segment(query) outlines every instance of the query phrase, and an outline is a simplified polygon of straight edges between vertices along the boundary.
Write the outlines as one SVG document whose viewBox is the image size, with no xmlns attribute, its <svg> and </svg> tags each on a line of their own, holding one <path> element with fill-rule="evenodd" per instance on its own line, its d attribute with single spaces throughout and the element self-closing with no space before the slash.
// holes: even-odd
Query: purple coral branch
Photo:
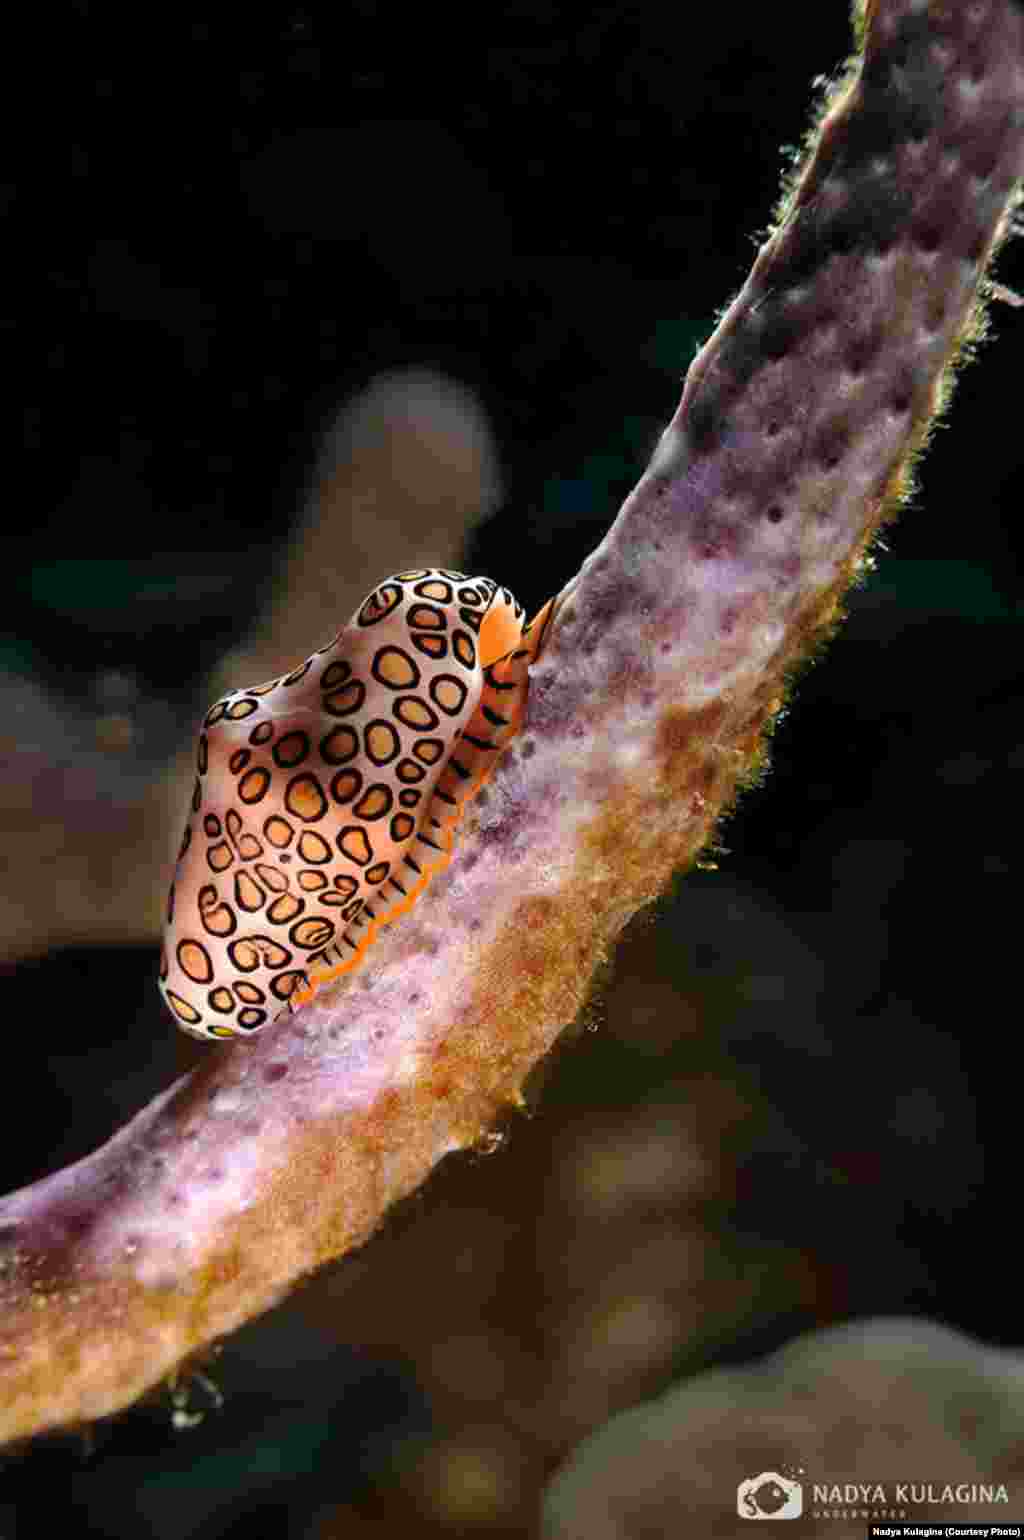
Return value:
<svg viewBox="0 0 1024 1540">
<path fill-rule="evenodd" d="M 301 1275 L 367 1239 L 393 1201 L 415 1188 L 444 1154 L 480 1139 L 581 1004 L 595 968 L 628 917 L 699 853 L 757 759 L 792 668 L 830 627 L 873 533 L 906 491 L 911 464 L 948 393 L 951 362 L 983 327 L 978 285 L 1007 224 L 1024 162 L 1024 18 L 1009 0 L 870 0 L 861 59 L 833 89 L 749 280 L 688 372 L 681 403 L 647 470 L 604 541 L 565 592 L 550 645 L 533 673 L 527 725 L 478 803 L 451 866 L 416 910 L 379 941 L 367 967 L 255 1042 L 212 1052 L 203 1066 L 159 1097 L 99 1152 L 0 1203 L 0 1429 L 8 1439 L 105 1415 L 128 1403 L 202 1347 L 277 1301 Z"/>
</svg>

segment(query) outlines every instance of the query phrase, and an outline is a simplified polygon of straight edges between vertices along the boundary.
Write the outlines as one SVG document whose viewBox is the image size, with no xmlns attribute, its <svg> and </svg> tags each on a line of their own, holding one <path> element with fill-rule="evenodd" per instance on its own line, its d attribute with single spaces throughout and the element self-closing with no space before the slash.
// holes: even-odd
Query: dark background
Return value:
<svg viewBox="0 0 1024 1540">
<path fill-rule="evenodd" d="M 74 706 L 101 672 L 131 670 L 147 698 L 180 711 L 262 601 L 309 486 L 319 442 L 340 405 L 382 371 L 429 367 L 470 386 L 490 416 L 500 455 L 505 501 L 464 552 L 464 568 L 499 577 L 532 611 L 577 568 L 644 467 L 697 345 L 743 280 L 778 193 L 782 146 L 802 137 L 815 76 L 838 65 L 850 42 L 844 3 L 806 10 L 726 7 L 689 35 L 683 10 L 601 5 L 577 16 L 523 5 L 478 9 L 476 20 L 352 5 L 326 23 L 312 10 L 270 8 L 251 18 L 79 5 L 53 15 L 52 36 L 12 67 L 23 105 L 10 191 L 4 358 L 24 427 L 24 467 L 7 489 L 4 667 Z M 751 1286 L 733 1312 L 681 1328 L 612 1404 L 656 1392 L 676 1375 L 754 1356 L 812 1325 L 866 1313 L 924 1313 L 997 1343 L 1019 1342 L 1019 1271 L 1007 1263 L 1016 1238 L 1020 1058 L 1016 858 L 1024 751 L 1020 723 L 1022 312 L 997 306 L 997 339 L 966 374 L 877 573 L 851 600 L 847 627 L 802 682 L 773 742 L 773 773 L 724 827 L 719 871 L 696 873 L 626 942 L 589 1034 L 559 1057 L 530 1124 L 496 1163 L 448 1162 L 417 1207 L 369 1250 L 423 1246 L 422 1338 L 437 1337 L 429 1297 L 450 1289 L 450 1254 L 429 1232 L 450 1211 L 506 1214 L 534 1273 L 545 1230 L 531 1221 L 552 1163 L 544 1136 L 629 1125 L 646 1145 L 636 1106 L 745 1107 L 744 1117 L 705 1120 L 704 1157 L 722 1153 L 707 1128 L 731 1128 L 727 1176 L 706 1199 L 706 1244 Z M 215 1375 L 228 1405 L 185 1437 L 158 1401 L 103 1430 L 92 1455 L 63 1440 L 40 1444 L 2 1472 L 0 1533 L 18 1539 L 70 1521 L 76 1533 L 320 1536 L 380 1523 L 402 1533 L 448 1533 L 471 1522 L 447 1465 L 448 1508 L 407 1476 L 439 1442 L 458 1449 L 460 1401 L 437 1390 L 399 1299 L 390 1323 L 310 1300 L 315 1288 L 231 1342 Z M 93 1147 L 173 1074 L 176 1058 L 152 988 L 155 948 L 78 948 L 9 966 L 2 981 L 19 1097 L 33 1128 L 10 1127 L 4 1186 L 16 1186 Z M 522 1533 L 538 1482 L 587 1422 L 550 1418 L 532 1445 L 495 1391 L 488 1420 L 517 1496 L 470 1515 L 486 1534 Z M 502 1337 L 547 1343 L 519 1279 L 502 1315 Z M 1024 288 L 1024 246 L 1004 255 L 999 277 Z M 605 1276 L 636 1244 L 623 1229 L 614 1255 L 590 1260 Z M 96 1031 L 98 997 L 123 1002 L 117 1022 Z"/>
</svg>

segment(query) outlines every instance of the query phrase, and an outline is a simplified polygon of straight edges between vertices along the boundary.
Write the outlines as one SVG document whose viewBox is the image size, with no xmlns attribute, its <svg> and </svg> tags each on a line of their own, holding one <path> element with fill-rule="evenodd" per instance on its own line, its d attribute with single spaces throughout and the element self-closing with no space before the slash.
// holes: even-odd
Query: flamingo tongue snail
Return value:
<svg viewBox="0 0 1024 1540">
<path fill-rule="evenodd" d="M 334 641 L 281 678 L 229 693 L 208 711 L 198 741 L 196 787 L 169 897 L 160 972 L 160 989 L 179 1026 L 197 1037 L 218 1039 L 252 1034 L 270 1020 L 309 1001 L 322 984 L 358 966 L 379 930 L 412 906 L 435 872 L 448 863 L 460 814 L 489 776 L 502 749 L 520 728 L 527 699 L 529 665 L 540 655 L 553 617 L 554 599 L 523 629 L 524 610 L 495 582 L 441 569 L 421 569 L 389 577 L 369 595 Z"/>
</svg>

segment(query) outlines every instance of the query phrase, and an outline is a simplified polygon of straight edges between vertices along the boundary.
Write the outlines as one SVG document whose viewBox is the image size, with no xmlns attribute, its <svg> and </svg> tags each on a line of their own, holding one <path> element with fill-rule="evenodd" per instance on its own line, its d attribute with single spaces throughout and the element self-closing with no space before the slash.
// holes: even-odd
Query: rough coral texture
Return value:
<svg viewBox="0 0 1024 1540">
<path fill-rule="evenodd" d="M 758 756 L 792 669 L 832 624 L 873 532 L 905 490 L 909 467 L 945 394 L 950 362 L 980 327 L 977 293 L 989 257 L 1005 230 L 1024 159 L 1024 20 L 1009 0 L 877 0 L 863 18 L 865 53 L 830 94 L 770 237 L 744 287 L 689 370 L 680 405 L 650 465 L 605 540 L 565 592 L 549 646 L 533 672 L 526 728 L 506 752 L 451 865 L 422 904 L 378 944 L 370 964 L 254 1043 L 214 1050 L 205 1066 L 166 1092 L 98 1153 L 3 1202 L 0 1427 L 7 1438 L 102 1416 L 129 1402 L 202 1347 L 277 1301 L 300 1275 L 366 1240 L 394 1200 L 411 1191 L 446 1153 L 480 1139 L 582 1003 L 593 974 L 625 920 L 699 853 Z"/>
</svg>

